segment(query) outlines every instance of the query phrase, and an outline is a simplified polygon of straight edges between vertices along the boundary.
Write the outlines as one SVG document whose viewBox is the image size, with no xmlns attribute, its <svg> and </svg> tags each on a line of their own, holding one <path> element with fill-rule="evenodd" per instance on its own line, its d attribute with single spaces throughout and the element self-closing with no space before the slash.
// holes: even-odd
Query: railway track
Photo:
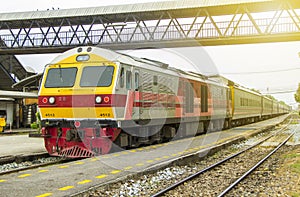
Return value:
<svg viewBox="0 0 300 197">
<path fill-rule="evenodd" d="M 286 144 L 286 143 L 295 133 L 299 128 L 299 126 L 295 128 L 292 133 L 289 134 L 285 131 L 292 129 L 291 122 L 290 120 L 289 124 L 267 137 L 254 144 L 246 149 L 234 154 L 227 157 L 187 177 L 167 187 L 152 195 L 152 197 L 162 196 L 163 195 L 170 196 L 177 195 L 183 192 L 184 188 L 188 187 L 188 184 L 192 184 L 191 189 L 197 185 L 201 185 L 201 181 L 199 179 L 208 180 L 205 178 L 200 178 L 213 171 L 222 172 L 224 171 L 231 174 L 235 169 L 229 169 L 226 164 L 231 162 L 235 164 L 230 167 L 235 166 L 235 168 L 239 168 L 238 166 L 243 159 L 243 157 L 250 157 L 245 153 L 252 151 L 250 155 L 256 154 L 253 158 L 254 161 L 255 159 L 255 163 L 248 164 L 247 167 L 240 167 L 248 170 L 242 170 L 245 172 L 241 172 L 235 173 L 239 175 L 233 178 L 227 174 L 227 178 L 230 182 L 227 186 L 223 187 L 218 193 L 203 193 L 203 196 L 207 195 L 220 196 L 220 197 L 225 195 L 249 175 L 279 149 Z M 266 150 L 261 150 L 260 145 L 264 144 L 269 141 L 270 142 L 275 139 L 276 141 L 280 140 L 281 142 L 274 148 L 270 151 L 270 146 L 267 146 Z M 221 175 L 217 173 L 217 180 Z M 215 189 L 217 185 L 212 183 Z M 236 160 L 239 156 L 241 159 Z M 254 157 L 259 157 L 259 159 Z M 222 187 L 221 185 L 217 187 Z M 181 189 L 178 187 L 182 187 Z M 197 179 L 199 180 L 193 180 Z"/>
<path fill-rule="evenodd" d="M 249 175 L 253 172 L 263 163 L 279 149 L 286 144 L 289 139 L 295 134 L 295 130 L 293 133 L 288 136 L 285 140 L 274 149 L 265 157 L 258 162 L 251 168 L 239 178 L 238 179 L 219 194 L 218 197 L 221 197 L 228 193 L 231 190 L 238 184 L 243 180 Z"/>
<path fill-rule="evenodd" d="M 56 157 L 52 157 L 47 153 L 39 153 L 41 154 L 28 155 L 22 156 L 24 155 L 18 156 L 12 156 L 0 157 L 0 176 L 3 175 L 7 174 L 14 173 L 31 169 L 52 165 L 74 161 L 74 159 L 69 159 Z"/>
</svg>

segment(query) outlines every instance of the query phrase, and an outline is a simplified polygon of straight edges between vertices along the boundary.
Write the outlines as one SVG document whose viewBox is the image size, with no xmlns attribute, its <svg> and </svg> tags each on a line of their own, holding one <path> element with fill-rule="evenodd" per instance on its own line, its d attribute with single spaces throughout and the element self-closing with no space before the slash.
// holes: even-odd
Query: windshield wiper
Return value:
<svg viewBox="0 0 300 197">
<path fill-rule="evenodd" d="M 60 78 L 61 82 L 63 82 L 62 72 L 61 65 L 57 65 L 59 66 Z"/>
</svg>

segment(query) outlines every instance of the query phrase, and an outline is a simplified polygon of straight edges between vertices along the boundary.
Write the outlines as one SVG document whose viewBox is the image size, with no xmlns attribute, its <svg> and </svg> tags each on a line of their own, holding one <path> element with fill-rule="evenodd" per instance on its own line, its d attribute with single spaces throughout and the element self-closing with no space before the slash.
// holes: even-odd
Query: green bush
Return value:
<svg viewBox="0 0 300 197">
<path fill-rule="evenodd" d="M 38 127 L 37 123 L 33 122 L 35 123 L 33 123 L 30 125 L 31 129 L 37 129 Z"/>
</svg>

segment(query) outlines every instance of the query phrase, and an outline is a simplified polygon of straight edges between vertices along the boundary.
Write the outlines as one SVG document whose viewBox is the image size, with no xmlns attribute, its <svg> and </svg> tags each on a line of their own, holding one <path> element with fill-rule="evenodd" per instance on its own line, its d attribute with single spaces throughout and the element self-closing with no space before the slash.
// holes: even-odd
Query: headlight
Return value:
<svg viewBox="0 0 300 197">
<path fill-rule="evenodd" d="M 56 103 L 55 102 L 55 98 L 54 97 L 50 97 L 49 99 L 49 103 L 52 104 Z"/>
<path fill-rule="evenodd" d="M 98 95 L 95 99 L 95 102 L 98 104 L 100 104 L 102 100 L 103 99 L 99 96 Z"/>
</svg>

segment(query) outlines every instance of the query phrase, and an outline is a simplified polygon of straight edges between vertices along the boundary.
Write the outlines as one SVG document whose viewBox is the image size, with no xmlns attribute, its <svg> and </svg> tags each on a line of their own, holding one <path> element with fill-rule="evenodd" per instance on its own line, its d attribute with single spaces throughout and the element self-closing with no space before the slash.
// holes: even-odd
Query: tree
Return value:
<svg viewBox="0 0 300 197">
<path fill-rule="evenodd" d="M 276 98 L 271 95 L 264 95 L 267 97 L 271 99 L 276 101 Z"/>
<path fill-rule="evenodd" d="M 253 88 L 251 89 L 249 89 L 260 94 L 260 91 Z"/>
<path fill-rule="evenodd" d="M 294 93 L 294 95 L 296 102 L 300 103 L 300 82 L 298 85 L 298 89 L 297 90 L 295 95 Z"/>
</svg>

